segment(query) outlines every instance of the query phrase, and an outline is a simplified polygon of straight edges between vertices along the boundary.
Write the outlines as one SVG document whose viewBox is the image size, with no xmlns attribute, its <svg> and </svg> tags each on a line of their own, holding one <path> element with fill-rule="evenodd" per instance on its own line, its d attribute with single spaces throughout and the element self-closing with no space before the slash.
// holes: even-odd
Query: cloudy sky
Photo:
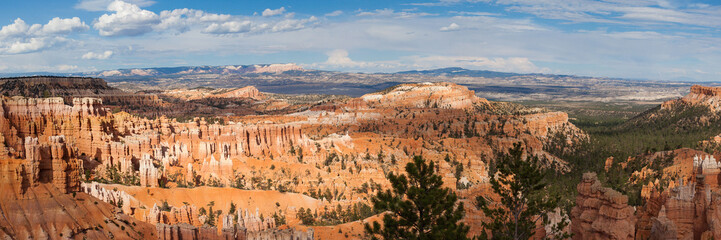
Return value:
<svg viewBox="0 0 721 240">
<path fill-rule="evenodd" d="M 457 66 L 472 69 L 530 73 L 544 73 L 669 80 L 721 81 L 721 3 L 716 0 L 418 0 L 412 1 L 360 0 L 301 1 L 169 0 L 26 0 L 0 2 L 0 73 L 49 71 L 54 72 L 74 72 L 147 67 L 211 65 L 236 65 L 262 63 L 296 63 L 314 69 L 371 72 L 389 72 Z"/>
</svg>

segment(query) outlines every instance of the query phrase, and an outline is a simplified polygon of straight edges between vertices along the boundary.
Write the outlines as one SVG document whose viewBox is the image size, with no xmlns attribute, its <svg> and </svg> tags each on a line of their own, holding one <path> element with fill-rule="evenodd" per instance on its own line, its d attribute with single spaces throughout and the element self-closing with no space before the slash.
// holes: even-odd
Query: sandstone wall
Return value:
<svg viewBox="0 0 721 240">
<path fill-rule="evenodd" d="M 634 215 L 634 209 L 628 205 L 628 198 L 625 196 L 609 188 L 602 187 L 597 178 L 595 173 L 585 173 L 582 182 L 577 186 L 578 194 L 575 205 L 571 212 L 571 231 L 574 235 L 572 239 L 634 239 L 635 233 L 635 225 L 636 219 Z"/>
</svg>

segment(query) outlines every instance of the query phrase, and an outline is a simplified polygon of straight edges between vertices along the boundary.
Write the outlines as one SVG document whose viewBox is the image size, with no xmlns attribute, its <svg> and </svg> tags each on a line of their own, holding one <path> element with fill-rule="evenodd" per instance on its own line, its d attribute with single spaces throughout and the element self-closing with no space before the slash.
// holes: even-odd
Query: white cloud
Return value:
<svg viewBox="0 0 721 240">
<path fill-rule="evenodd" d="M 217 14 L 209 13 L 199 10 L 183 8 L 184 9 L 166 10 L 160 12 L 161 23 L 153 27 L 157 30 L 175 30 L 179 32 L 186 32 L 193 26 L 205 24 L 220 23 L 228 21 L 233 17 L 231 15 L 223 14 Z"/>
<path fill-rule="evenodd" d="M 215 14 L 193 9 L 178 9 L 161 11 L 159 15 L 147 10 L 142 9 L 136 5 L 117 0 L 108 5 L 108 11 L 113 11 L 113 14 L 104 14 L 94 23 L 94 28 L 98 30 L 101 36 L 138 36 L 152 31 L 163 32 L 168 30 L 183 33 L 196 29 L 202 33 L 218 35 L 244 33 L 281 32 L 299 30 L 307 27 L 309 23 L 319 20 L 314 16 L 304 19 L 295 19 L 293 14 L 289 12 L 283 20 L 265 20 L 255 17 L 246 17 L 235 15 Z M 282 7 L 274 10 L 267 9 L 263 15 L 270 16 L 281 14 L 286 10 Z"/>
<path fill-rule="evenodd" d="M 0 53 L 4 52 L 11 54 L 19 54 L 33 52 L 38 51 L 44 48 L 48 47 L 49 43 L 43 38 L 30 38 L 29 40 L 24 42 L 18 41 L 14 42 L 4 49 L 0 49 Z"/>
<path fill-rule="evenodd" d="M 156 14 L 150 11 L 142 9 L 137 5 L 117 0 L 108 5 L 107 10 L 116 13 L 110 14 L 103 14 L 94 25 L 94 28 L 98 30 L 101 36 L 135 36 L 144 34 L 153 31 L 153 26 L 160 23 L 160 17 Z"/>
<path fill-rule="evenodd" d="M 398 67 L 398 63 L 389 61 L 383 62 L 375 62 L 355 61 L 350 58 L 348 54 L 347 50 L 341 49 L 335 49 L 325 53 L 328 57 L 326 61 L 322 63 L 317 63 L 306 65 L 307 67 L 314 68 L 344 69 L 345 70 L 358 70 L 381 69 L 389 69 L 393 68 Z"/>
<path fill-rule="evenodd" d="M 712 10 L 697 9 L 697 4 L 688 4 L 682 8 L 666 1 L 650 0 L 629 1 L 607 0 L 603 1 L 585 0 L 576 0 L 572 1 L 562 0 L 546 0 L 542 1 L 532 0 L 494 0 L 495 4 L 507 6 L 507 10 L 533 14 L 543 18 L 565 20 L 576 22 L 596 22 L 622 24 L 655 23 L 663 24 L 672 23 L 712 27 L 721 27 L 721 16 L 718 9 Z"/>
<path fill-rule="evenodd" d="M 620 18 L 635 20 L 655 22 L 663 22 L 693 25 L 713 27 L 717 27 L 721 26 L 721 11 L 707 13 L 705 12 L 688 12 L 671 9 L 667 9 L 652 7 L 624 7 L 619 10 L 623 14 Z"/>
<path fill-rule="evenodd" d="M 56 68 L 58 71 L 65 72 L 73 71 L 78 69 L 78 66 L 74 65 L 61 64 L 61 65 L 56 66 Z"/>
<path fill-rule="evenodd" d="M 28 25 L 24 20 L 17 18 L 13 23 L 0 28 L 0 54 L 21 54 L 35 52 L 43 50 L 67 41 L 67 39 L 59 36 L 81 31 L 86 31 L 89 27 L 78 18 L 61 19 L 56 17 L 51 20 L 45 25 L 39 24 Z"/>
<path fill-rule="evenodd" d="M 267 17 L 279 15 L 284 13 L 287 10 L 283 7 L 276 9 L 270 9 L 268 8 L 263 11 L 262 14 L 263 17 Z"/>
<path fill-rule="evenodd" d="M 220 23 L 212 23 L 202 30 L 203 33 L 212 34 L 226 34 L 245 33 L 282 32 L 293 31 L 306 28 L 308 24 L 316 23 L 319 20 L 314 15 L 306 19 L 286 19 L 276 22 L 255 22 L 248 20 L 236 20 Z"/>
<path fill-rule="evenodd" d="M 217 23 L 213 23 L 207 27 L 202 31 L 203 33 L 218 34 L 244 33 L 252 30 L 252 22 L 245 20 L 247 21 L 232 21 L 221 23 L 222 24 Z"/>
<path fill-rule="evenodd" d="M 55 17 L 46 24 L 45 25 L 39 24 L 28 25 L 25 21 L 20 18 L 18 18 L 11 24 L 4 26 L 0 29 L 0 39 L 7 38 L 23 38 L 50 35 L 68 34 L 74 32 L 80 32 L 89 29 L 89 27 L 77 17 L 63 19 Z"/>
<path fill-rule="evenodd" d="M 345 50 L 341 49 L 337 49 L 331 51 L 327 53 L 328 58 L 325 64 L 331 65 L 342 66 L 356 66 L 359 65 L 348 57 L 348 52 Z"/>
<path fill-rule="evenodd" d="M 306 27 L 306 24 L 314 22 L 318 20 L 315 16 L 312 16 L 307 19 L 286 19 L 279 22 L 275 23 L 271 29 L 272 32 L 280 32 L 297 30 L 302 29 Z"/>
<path fill-rule="evenodd" d="M 378 9 L 371 11 L 359 11 L 355 16 L 365 17 L 369 17 L 392 18 L 410 18 L 428 16 L 433 16 L 437 14 L 433 14 L 422 12 L 414 12 L 415 9 L 404 10 L 399 12 L 388 8 L 383 9 Z"/>
<path fill-rule="evenodd" d="M 460 27 L 459 25 L 455 23 L 452 23 L 448 26 L 440 28 L 440 31 L 456 31 L 460 29 Z"/>
<path fill-rule="evenodd" d="M 37 32 L 41 28 L 41 24 L 36 24 L 31 26 L 27 24 L 21 18 L 17 18 L 13 23 L 2 27 L 0 30 L 0 38 L 21 37 L 25 36 L 30 35 L 32 28 L 32 32 Z"/>
<path fill-rule="evenodd" d="M 51 20 L 45 25 L 43 26 L 42 31 L 47 34 L 68 34 L 66 33 L 85 31 L 90 27 L 80 20 L 80 18 L 76 17 L 66 19 L 62 19 L 58 17 L 56 17 Z"/>
<path fill-rule="evenodd" d="M 391 16 L 396 12 L 392 9 L 387 8 L 383 9 L 377 9 L 373 11 L 361 11 L 355 16 Z"/>
<path fill-rule="evenodd" d="M 80 9 L 90 11 L 105 11 L 109 5 L 114 1 L 112 0 L 80 0 L 75 6 L 76 9 Z M 125 0 L 126 2 L 137 5 L 141 7 L 145 7 L 153 5 L 156 2 L 148 0 Z"/>
<path fill-rule="evenodd" d="M 325 14 L 325 16 L 332 17 L 339 16 L 343 14 L 343 11 L 339 10 L 338 10 Z"/>
<path fill-rule="evenodd" d="M 114 53 L 113 52 L 108 50 L 101 53 L 89 52 L 85 54 L 80 58 L 84 59 L 89 60 L 93 59 L 102 60 L 110 58 Z"/>
</svg>

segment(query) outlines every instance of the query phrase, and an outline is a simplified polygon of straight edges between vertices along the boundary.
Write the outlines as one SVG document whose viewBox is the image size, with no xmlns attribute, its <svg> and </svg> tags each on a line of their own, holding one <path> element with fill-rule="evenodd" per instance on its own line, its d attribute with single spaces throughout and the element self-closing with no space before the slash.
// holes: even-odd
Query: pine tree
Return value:
<svg viewBox="0 0 721 240">
<path fill-rule="evenodd" d="M 235 222 L 237 222 L 238 218 L 238 215 L 236 213 L 236 206 L 231 200 L 229 212 L 228 213 L 232 215 L 233 215 L 234 221 Z"/>
<path fill-rule="evenodd" d="M 428 164 L 421 156 L 416 156 L 405 168 L 407 175 L 397 175 L 390 173 L 387 178 L 392 184 L 393 190 L 380 191 L 372 200 L 377 211 L 387 211 L 383 218 L 382 228 L 380 223 L 376 221 L 371 225 L 366 223 L 365 230 L 373 239 L 466 239 L 469 227 L 459 221 L 463 218 L 464 212 L 463 203 L 457 203 L 457 196 L 450 189 L 442 187 L 443 182 L 440 176 L 434 172 L 435 167 L 432 161 Z"/>
<path fill-rule="evenodd" d="M 483 223 L 484 231 L 480 237 L 482 239 L 489 239 L 489 233 L 495 239 L 502 239 L 525 240 L 533 236 L 537 222 L 541 221 L 546 225 L 548 221 L 547 214 L 557 208 L 560 196 L 551 196 L 544 191 L 548 184 L 545 180 L 546 171 L 540 168 L 539 160 L 536 156 L 523 159 L 523 149 L 520 143 L 516 143 L 513 148 L 509 149 L 509 154 L 505 154 L 497 163 L 496 171 L 489 173 L 491 186 L 495 194 L 500 196 L 500 206 L 491 199 L 483 196 L 476 197 L 477 205 L 491 221 Z M 570 237 L 568 234 L 560 233 L 559 229 L 564 228 L 568 223 L 564 220 L 554 226 L 555 231 L 548 234 L 555 235 L 553 239 L 562 239 Z"/>
</svg>

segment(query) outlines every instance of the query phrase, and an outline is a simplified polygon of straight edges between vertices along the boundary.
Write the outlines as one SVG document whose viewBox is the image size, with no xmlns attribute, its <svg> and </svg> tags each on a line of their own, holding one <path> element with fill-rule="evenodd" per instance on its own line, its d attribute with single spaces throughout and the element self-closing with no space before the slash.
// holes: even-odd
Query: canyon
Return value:
<svg viewBox="0 0 721 240">
<path fill-rule="evenodd" d="M 302 239 L 325 238 L 334 231 L 323 230 L 320 226 L 305 226 L 298 218 L 298 211 L 312 212 L 332 226 L 341 223 L 323 216 L 369 206 L 369 198 L 376 192 L 391 187 L 385 177 L 388 172 L 398 172 L 416 154 L 437 161 L 446 186 L 469 198 L 477 191 L 488 191 L 487 160 L 517 142 L 522 142 L 530 154 L 543 156 L 548 165 L 566 166 L 563 160 L 545 151 L 543 146 L 556 134 L 568 135 L 569 142 L 587 137 L 569 121 L 566 113 L 531 110 L 511 114 L 501 105 L 495 105 L 462 86 L 448 83 L 401 84 L 390 91 L 374 93 L 355 98 L 322 99 L 313 103 L 284 100 L 288 110 L 273 114 L 216 116 L 213 121 L 202 116 L 184 120 L 165 117 L 148 118 L 110 109 L 104 105 L 106 99 L 121 99 L 129 95 L 121 90 L 99 93 L 94 97 L 66 98 L 77 93 L 52 92 L 63 97 L 3 97 L 0 101 L 0 146 L 3 187 L 12 201 L 2 202 L 3 215 L 13 214 L 5 211 L 14 201 L 41 201 L 46 198 L 83 198 L 103 205 L 105 213 L 96 217 L 124 219 L 134 226 L 144 226 L 137 234 L 155 234 L 161 239 Z M 171 90 L 161 93 L 183 101 L 222 99 L 268 101 L 267 95 L 251 87 L 223 90 Z M 82 225 L 28 225 L 17 217 L 3 223 L 4 235 L 27 236 L 42 233 L 53 238 L 70 235 L 74 238 L 87 232 Z M 66 209 L 65 203 L 24 210 L 25 215 L 38 214 L 37 210 Z M 69 212 L 68 217 L 79 218 L 95 212 Z M 36 194 L 44 189 L 57 189 L 51 194 Z M 362 218 L 373 217 L 373 213 L 364 213 Z M 158 97 L 158 104 L 169 104 Z M 471 225 L 480 223 L 469 219 Z"/>
<path fill-rule="evenodd" d="M 386 177 L 390 172 L 400 173 L 416 154 L 435 162 L 444 186 L 456 192 L 466 207 L 463 222 L 471 227 L 470 236 L 479 235 L 486 218 L 474 205 L 476 195 L 493 195 L 488 174 L 497 158 L 518 142 L 524 147 L 524 156 L 538 156 L 543 166 L 564 174 L 576 169 L 552 148 L 559 146 L 570 149 L 590 139 L 588 134 L 571 123 L 568 113 L 487 100 L 465 86 L 447 82 L 404 83 L 355 98 L 323 95 L 291 96 L 263 92 L 252 86 L 236 88 L 183 88 L 130 93 L 107 85 L 101 78 L 31 78 L 5 79 L 0 105 L 0 188 L 3 194 L 0 204 L 0 237 L 23 238 L 113 239 L 120 236 L 137 239 L 363 239 L 363 224 L 380 218 L 383 213 L 373 211 L 371 199 L 379 191 L 392 188 Z M 575 203 L 568 215 L 573 239 L 692 239 L 721 238 L 721 197 L 719 190 L 721 179 L 721 154 L 686 148 L 650 152 L 624 159 L 608 158 L 606 172 L 616 166 L 628 169 L 638 161 L 649 166 L 634 172 L 629 184 L 641 184 L 642 206 L 631 206 L 629 197 L 609 187 L 594 173 L 584 173 L 576 187 Z M 659 109 L 701 105 L 716 111 L 720 100 L 718 88 L 693 86 L 688 96 L 663 103 Z M 719 141 L 717 136 L 700 143 L 712 146 Z M 314 222 L 306 222 L 309 214 Z M 651 167 L 656 161 L 661 167 Z"/>
<path fill-rule="evenodd" d="M 578 193 L 576 204 L 571 213 L 571 231 L 575 234 L 573 239 L 718 239 L 720 226 L 721 182 L 721 163 L 717 159 L 721 157 L 721 153 L 713 148 L 718 140 L 718 136 L 698 143 L 700 150 L 689 148 L 683 148 L 661 151 L 652 151 L 626 159 L 607 158 L 605 171 L 618 171 L 613 165 L 618 164 L 621 169 L 636 165 L 642 168 L 633 172 L 627 184 L 641 184 L 640 197 L 644 203 L 634 209 L 629 204 L 628 197 L 612 189 L 603 187 L 594 173 L 586 173 L 578 187 Z M 669 113 L 683 115 L 687 109 L 703 109 L 706 115 L 689 115 L 695 119 L 694 124 L 701 125 L 714 124 L 720 96 L 721 88 L 694 85 L 687 96 L 665 102 L 656 109 L 650 111 L 639 119 L 665 119 Z M 685 123 L 683 118 L 678 122 Z"/>
</svg>

